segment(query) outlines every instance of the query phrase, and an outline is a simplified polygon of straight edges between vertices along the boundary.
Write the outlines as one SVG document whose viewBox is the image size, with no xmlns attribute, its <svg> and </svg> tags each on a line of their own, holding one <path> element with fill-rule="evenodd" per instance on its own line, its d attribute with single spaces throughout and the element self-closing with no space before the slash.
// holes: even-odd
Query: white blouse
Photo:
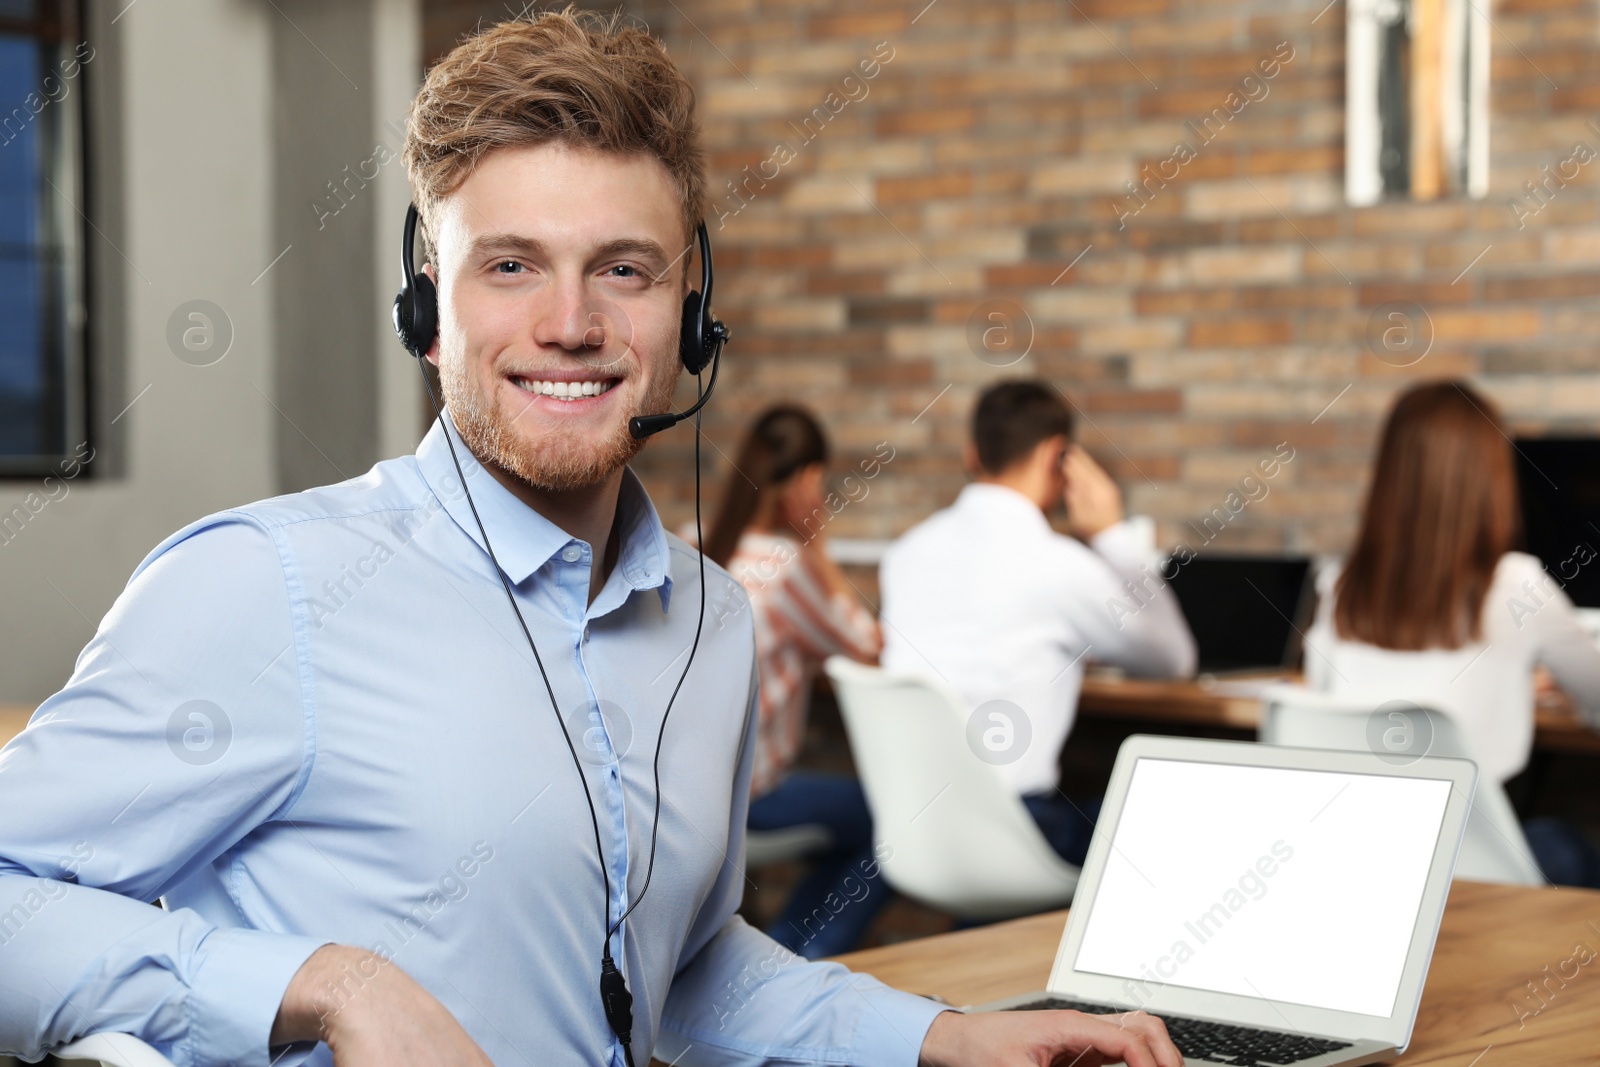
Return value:
<svg viewBox="0 0 1600 1067">
<path fill-rule="evenodd" d="M 1334 593 L 1339 567 L 1326 567 L 1318 577 L 1319 604 L 1305 643 L 1306 684 L 1317 690 L 1376 702 L 1403 698 L 1451 715 L 1484 776 L 1503 783 L 1526 767 L 1534 734 L 1534 666 L 1542 663 L 1575 701 L 1591 728 L 1600 729 L 1600 647 L 1582 626 L 1570 600 L 1534 556 L 1512 551 L 1501 558 L 1482 609 L 1482 639 L 1452 650 L 1396 651 L 1338 637 L 1333 623 Z"/>
</svg>

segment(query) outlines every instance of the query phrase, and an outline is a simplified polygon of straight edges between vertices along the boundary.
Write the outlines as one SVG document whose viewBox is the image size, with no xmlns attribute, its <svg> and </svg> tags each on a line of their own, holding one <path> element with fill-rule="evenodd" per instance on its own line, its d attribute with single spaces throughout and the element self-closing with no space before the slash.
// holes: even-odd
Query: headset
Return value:
<svg viewBox="0 0 1600 1067">
<path fill-rule="evenodd" d="M 426 374 L 426 357 L 438 330 L 438 292 L 431 277 L 414 269 L 414 243 L 419 220 L 417 207 L 411 204 L 405 218 L 402 252 L 402 286 L 393 304 L 392 323 L 400 342 L 417 360 L 423 384 L 450 449 L 452 460 L 486 549 L 512 609 L 527 640 L 588 803 L 605 894 L 602 915 L 609 913 L 610 895 L 609 878 L 595 806 L 582 765 L 532 635 L 514 597 L 509 580 L 498 563 L 463 474 L 449 426 Z M 714 391 L 722 347 L 732 336 L 726 326 L 710 314 L 713 272 L 708 232 L 703 220 L 696 230 L 702 265 L 702 288 L 690 292 L 683 302 L 679 354 L 682 367 L 698 379 L 709 364 L 711 381 L 701 387 L 695 403 L 683 411 L 630 416 L 628 427 L 632 438 L 641 440 L 695 416 L 695 512 L 697 547 L 704 542 L 701 521 L 700 436 L 698 415 Z M 608 1023 L 622 1046 L 628 1067 L 635 1067 L 631 1049 L 632 997 L 609 949 L 614 935 L 648 892 L 653 874 L 661 803 L 659 759 L 667 720 L 695 657 L 701 635 L 706 607 L 705 556 L 699 555 L 700 610 L 689 658 L 669 698 L 659 728 L 653 765 L 655 795 L 648 864 L 643 887 L 620 918 L 607 926 L 601 957 L 600 995 Z"/>
<path fill-rule="evenodd" d="M 696 229 L 702 267 L 702 288 L 688 294 L 683 302 L 679 354 L 683 369 L 698 377 L 709 365 L 712 376 L 695 403 L 683 412 L 640 415 L 629 418 L 629 433 L 636 439 L 644 439 L 697 414 L 710 398 L 716 383 L 721 349 L 732 337 L 726 325 L 711 315 L 710 306 L 713 284 L 713 267 L 708 230 L 702 220 Z M 438 324 L 438 301 L 436 285 L 429 276 L 414 269 L 414 243 L 420 215 L 413 203 L 406 214 L 402 252 L 402 285 L 392 307 L 393 327 L 402 345 L 417 359 L 424 359 L 435 338 Z"/>
</svg>

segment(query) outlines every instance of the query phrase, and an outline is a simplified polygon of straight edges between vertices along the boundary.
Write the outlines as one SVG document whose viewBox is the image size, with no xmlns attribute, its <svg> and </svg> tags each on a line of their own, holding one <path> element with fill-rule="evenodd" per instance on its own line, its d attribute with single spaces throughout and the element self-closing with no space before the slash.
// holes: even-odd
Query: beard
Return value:
<svg viewBox="0 0 1600 1067">
<path fill-rule="evenodd" d="M 587 488 L 603 482 L 641 451 L 645 441 L 634 439 L 628 430 L 625 414 L 598 444 L 587 441 L 576 432 L 548 432 L 531 441 L 518 437 L 498 398 L 498 392 L 486 400 L 467 368 L 467 358 L 442 359 L 440 369 L 442 392 L 462 440 L 481 463 L 496 466 L 536 489 L 553 493 Z M 653 382 L 638 414 L 652 414 L 668 410 L 676 384 L 674 375 L 664 375 Z"/>
</svg>

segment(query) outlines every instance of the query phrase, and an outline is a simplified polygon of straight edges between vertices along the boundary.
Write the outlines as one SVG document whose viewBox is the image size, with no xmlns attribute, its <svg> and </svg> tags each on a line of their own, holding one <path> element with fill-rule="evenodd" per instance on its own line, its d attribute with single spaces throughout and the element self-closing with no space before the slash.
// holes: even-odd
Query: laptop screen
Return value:
<svg viewBox="0 0 1600 1067">
<path fill-rule="evenodd" d="M 1308 557 L 1280 557 L 1203 554 L 1188 560 L 1171 577 L 1170 584 L 1197 642 L 1199 671 L 1212 672 L 1289 666 L 1298 651 L 1296 627 L 1305 625 L 1302 615 L 1311 563 Z"/>
<path fill-rule="evenodd" d="M 1562 437 L 1558 438 L 1520 438 L 1515 442 L 1524 537 L 1528 551 L 1539 557 L 1576 605 L 1589 608 L 1600 607 L 1600 574 L 1585 566 L 1600 543 L 1600 437 Z"/>
<path fill-rule="evenodd" d="M 1144 1004 L 1163 984 L 1382 1017 L 1392 1014 L 1451 787 L 1449 780 L 1143 758 L 1136 762 L 1096 892 L 1089 911 L 1073 970 L 1128 979 L 1122 986 L 1131 1003 Z"/>
</svg>

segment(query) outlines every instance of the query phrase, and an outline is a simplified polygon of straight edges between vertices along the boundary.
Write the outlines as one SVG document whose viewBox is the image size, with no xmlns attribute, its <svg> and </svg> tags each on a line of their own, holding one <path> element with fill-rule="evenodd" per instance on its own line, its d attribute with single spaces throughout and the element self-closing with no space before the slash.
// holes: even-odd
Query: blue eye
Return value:
<svg viewBox="0 0 1600 1067">
<path fill-rule="evenodd" d="M 637 277 L 642 276 L 636 267 L 626 264 L 619 264 L 609 269 L 613 271 L 627 271 L 632 273 L 625 275 L 620 275 L 626 277 Z"/>
<path fill-rule="evenodd" d="M 496 264 L 494 269 L 498 272 L 503 273 L 510 273 L 522 270 L 522 265 L 516 261 L 510 260 L 505 260 Z M 506 268 L 512 268 L 508 271 Z"/>
</svg>

